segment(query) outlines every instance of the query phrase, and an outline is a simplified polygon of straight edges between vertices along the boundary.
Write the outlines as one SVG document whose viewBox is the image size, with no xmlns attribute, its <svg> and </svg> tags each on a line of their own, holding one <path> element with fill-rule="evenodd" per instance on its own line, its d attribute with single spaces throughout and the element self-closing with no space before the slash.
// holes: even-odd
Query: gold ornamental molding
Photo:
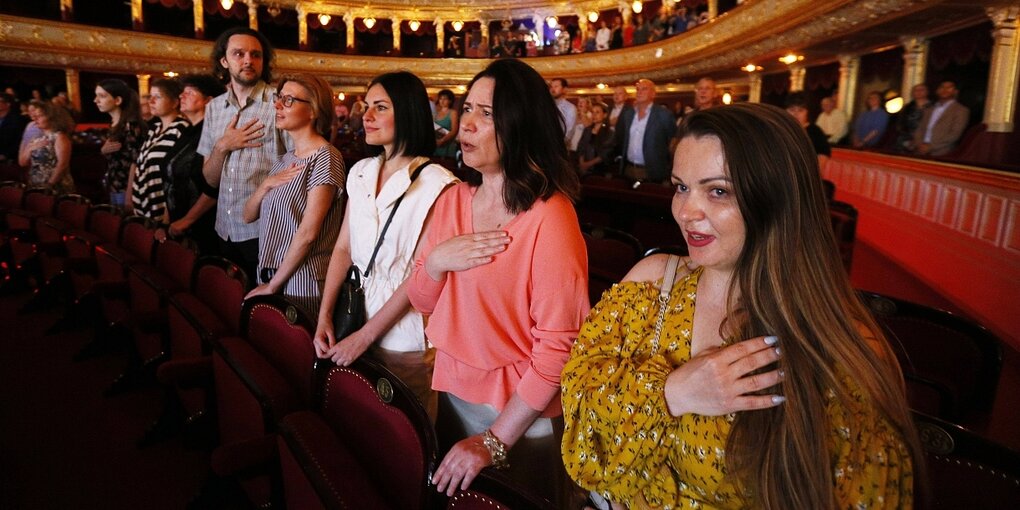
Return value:
<svg viewBox="0 0 1020 510">
<path fill-rule="evenodd" d="M 308 14 L 350 15 L 355 18 L 371 17 L 389 19 L 432 21 L 491 21 L 509 19 L 533 19 L 537 17 L 544 20 L 546 16 L 583 15 L 592 11 L 597 12 L 620 9 L 630 9 L 631 2 L 620 0 L 594 0 L 567 2 L 551 2 L 547 0 L 490 0 L 483 3 L 471 0 L 431 0 L 427 2 L 403 0 L 385 0 L 366 3 L 362 2 L 291 0 L 252 0 L 258 5 L 285 8 Z"/>
<path fill-rule="evenodd" d="M 630 84 L 643 76 L 662 84 L 721 71 L 731 72 L 750 61 L 788 52 L 849 34 L 940 3 L 936 0 L 751 0 L 697 29 L 656 43 L 612 51 L 572 55 L 528 58 L 527 62 L 545 76 L 561 76 L 582 84 Z M 159 74 L 171 70 L 179 73 L 208 72 L 211 42 L 51 21 L 0 15 L 0 64 L 66 68 L 136 74 L 143 73 Z M 489 59 L 467 59 L 376 57 L 279 50 L 274 73 L 313 72 L 340 86 L 363 86 L 368 79 L 380 73 L 405 69 L 417 73 L 429 86 L 447 86 L 464 84 L 487 64 Z M 471 4 L 465 1 L 448 0 L 440 5 Z"/>
</svg>

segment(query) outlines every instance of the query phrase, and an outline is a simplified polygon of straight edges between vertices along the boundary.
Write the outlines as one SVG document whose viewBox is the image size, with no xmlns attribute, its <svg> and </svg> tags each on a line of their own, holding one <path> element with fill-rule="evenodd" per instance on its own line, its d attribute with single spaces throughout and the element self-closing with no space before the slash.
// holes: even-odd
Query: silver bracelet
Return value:
<svg viewBox="0 0 1020 510">
<path fill-rule="evenodd" d="M 487 428 L 482 434 L 483 444 L 490 454 L 493 462 L 493 466 L 498 469 L 505 469 L 509 467 L 507 456 L 507 446 Z"/>
</svg>

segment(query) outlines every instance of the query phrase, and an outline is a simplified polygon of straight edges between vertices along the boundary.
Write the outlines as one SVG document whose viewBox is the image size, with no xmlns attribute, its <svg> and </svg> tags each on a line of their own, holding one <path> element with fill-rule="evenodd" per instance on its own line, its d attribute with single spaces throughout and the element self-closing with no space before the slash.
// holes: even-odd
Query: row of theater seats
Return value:
<svg viewBox="0 0 1020 510">
<path fill-rule="evenodd" d="M 172 432 L 214 429 L 219 439 L 210 461 L 216 474 L 237 479 L 252 502 L 300 508 L 540 508 L 544 505 L 495 473 L 487 473 L 470 488 L 449 499 L 435 495 L 428 481 L 437 459 L 436 435 L 418 402 L 398 379 L 369 358 L 346 368 L 316 361 L 311 343 L 315 322 L 278 295 L 242 301 L 249 283 L 240 268 L 221 258 L 199 256 L 188 239 L 154 243 L 152 224 L 74 195 L 59 196 L 13 183 L 0 183 L 0 246 L 6 285 L 29 280 L 40 303 L 65 295 L 69 319 L 75 314 L 96 317 L 96 341 L 82 355 L 103 351 L 103 343 L 122 334 L 135 356 L 109 391 L 115 394 L 155 378 L 166 390 L 165 412 L 139 443 L 145 445 Z M 864 291 L 860 295 L 885 329 L 905 370 L 910 401 L 926 447 L 934 494 L 924 508 L 998 507 L 1002 501 L 1020 501 L 1020 456 L 975 435 L 959 425 L 980 425 L 988 416 L 994 401 L 1002 357 L 1000 342 L 984 329 L 958 316 Z M 684 245 L 667 245 L 646 251 L 636 237 L 609 227 L 587 224 L 582 227 L 589 254 L 590 297 L 593 303 L 641 257 L 653 252 L 687 253 Z"/>
<path fill-rule="evenodd" d="M 26 281 L 37 292 L 30 306 L 64 297 L 71 315 L 95 317 L 96 340 L 78 355 L 84 357 L 101 354 L 114 337 L 126 341 L 133 358 L 125 371 L 107 390 L 113 395 L 156 380 L 165 390 L 164 412 L 138 442 L 143 447 L 178 431 L 197 435 L 207 426 L 214 432 L 215 444 L 210 460 L 213 473 L 237 480 L 252 505 L 290 508 L 471 509 L 549 508 L 548 504 L 495 472 L 485 471 L 471 487 L 449 498 L 438 494 L 429 482 L 439 455 L 435 431 L 420 403 L 400 380 L 375 361 L 366 358 L 347 368 L 316 360 L 311 341 L 315 323 L 282 297 L 268 296 L 242 301 L 250 282 L 237 266 L 219 257 L 200 257 L 188 239 L 154 242 L 154 225 L 139 217 L 125 217 L 107 205 L 95 205 L 76 195 L 56 196 L 44 189 L 25 189 L 17 183 L 1 183 L 0 188 L 0 240 L 7 286 Z"/>
</svg>

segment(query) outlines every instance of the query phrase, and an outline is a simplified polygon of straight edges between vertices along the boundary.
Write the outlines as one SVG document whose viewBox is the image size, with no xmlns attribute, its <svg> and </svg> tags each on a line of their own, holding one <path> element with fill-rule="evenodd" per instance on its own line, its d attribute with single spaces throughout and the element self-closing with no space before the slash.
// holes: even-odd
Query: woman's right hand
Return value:
<svg viewBox="0 0 1020 510">
<path fill-rule="evenodd" d="M 428 256 L 425 263 L 425 269 L 433 280 L 437 281 L 442 280 L 446 273 L 452 271 L 462 271 L 493 262 L 495 254 L 502 252 L 511 241 L 508 233 L 501 230 L 460 235 L 447 240 L 437 245 Z"/>
<path fill-rule="evenodd" d="M 286 184 L 291 181 L 301 173 L 303 169 L 303 165 L 299 163 L 296 163 L 278 173 L 272 175 L 265 178 L 262 184 L 266 191 L 270 191 Z"/>
<path fill-rule="evenodd" d="M 782 404 L 786 399 L 780 395 L 747 395 L 754 392 L 777 385 L 782 381 L 784 375 L 779 369 L 757 374 L 747 375 L 779 360 L 782 355 L 775 336 L 755 338 L 727 346 L 708 349 L 691 358 L 688 362 L 675 369 L 667 378 L 664 389 L 667 405 L 672 415 L 697 414 L 709 416 L 719 416 L 735 412 L 769 408 Z"/>
</svg>

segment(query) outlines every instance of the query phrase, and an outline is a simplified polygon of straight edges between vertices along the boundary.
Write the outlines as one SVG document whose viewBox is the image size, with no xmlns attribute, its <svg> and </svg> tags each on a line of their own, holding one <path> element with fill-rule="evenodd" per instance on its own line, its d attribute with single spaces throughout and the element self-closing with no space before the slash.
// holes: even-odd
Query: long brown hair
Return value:
<svg viewBox="0 0 1020 510">
<path fill-rule="evenodd" d="M 827 443 L 831 426 L 826 413 L 827 393 L 833 391 L 838 402 L 853 402 L 846 380 L 851 374 L 867 405 L 887 420 L 913 454 L 915 475 L 923 458 L 906 401 L 903 377 L 895 357 L 873 318 L 857 297 L 842 267 L 825 202 L 817 160 L 804 130 L 786 112 L 768 105 L 740 104 L 709 109 L 692 114 L 681 127 L 680 137 L 717 137 L 721 143 L 738 204 L 746 227 L 746 237 L 730 287 L 729 319 L 724 322 L 725 337 L 742 339 L 763 335 L 777 335 L 784 352 L 778 366 L 787 374 L 777 389 L 788 399 L 784 405 L 761 411 L 738 413 L 727 441 L 727 470 L 739 487 L 763 508 L 791 509 L 795 508 L 836 509 L 832 463 Z M 870 343 L 865 334 L 877 340 Z"/>
</svg>

